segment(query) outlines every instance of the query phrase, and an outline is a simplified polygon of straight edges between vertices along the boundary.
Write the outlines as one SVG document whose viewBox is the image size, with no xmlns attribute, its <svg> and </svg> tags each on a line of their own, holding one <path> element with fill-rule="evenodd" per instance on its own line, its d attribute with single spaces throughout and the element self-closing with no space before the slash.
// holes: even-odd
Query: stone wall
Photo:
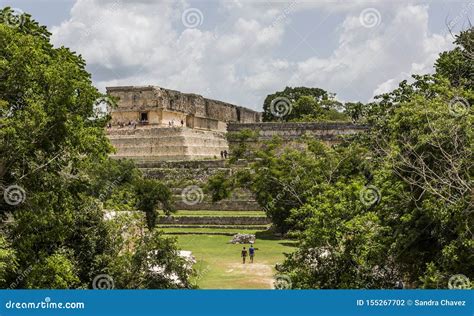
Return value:
<svg viewBox="0 0 474 316">
<path fill-rule="evenodd" d="M 155 161 L 137 162 L 137 166 L 143 170 L 172 169 L 201 169 L 199 170 L 207 169 L 226 168 L 227 164 L 225 160 L 201 160 L 197 161 L 189 160 L 185 160 L 183 161 Z"/>
<path fill-rule="evenodd" d="M 266 217 L 236 216 L 182 216 L 184 217 L 178 216 L 175 217 L 171 216 L 160 216 L 158 219 L 158 224 L 173 224 L 184 225 L 188 224 L 207 225 L 265 225 L 270 223 L 270 220 Z"/>
<path fill-rule="evenodd" d="M 234 200 L 234 197 L 224 200 L 218 202 L 214 202 L 208 201 L 201 202 L 191 205 L 182 201 L 180 195 L 176 195 L 175 200 L 173 204 L 174 208 L 178 210 L 209 210 L 232 211 L 253 211 L 261 209 L 260 205 L 255 201 L 253 197 L 249 195 L 246 200 Z M 205 197 L 206 200 L 209 198 Z"/>
<path fill-rule="evenodd" d="M 125 158 L 132 159 L 138 162 L 169 160 L 182 160 L 205 159 L 220 158 L 220 152 L 224 150 L 228 150 L 227 142 L 223 133 L 207 130 L 201 130 L 184 127 L 167 127 L 139 126 L 135 128 L 129 126 L 122 128 L 114 127 L 107 130 L 108 136 L 116 150 L 112 157 L 117 158 Z"/>
<path fill-rule="evenodd" d="M 239 168 L 247 168 L 246 164 L 228 166 L 227 161 L 221 160 L 215 160 L 199 161 L 153 161 L 139 162 L 138 166 L 147 178 L 157 179 L 165 183 L 172 190 L 173 196 L 173 205 L 176 210 L 211 210 L 234 211 L 252 211 L 261 209 L 250 191 L 243 189 L 237 189 L 233 191 L 230 198 L 217 202 L 213 202 L 210 195 L 206 194 L 204 188 L 209 178 L 217 173 L 231 174 Z M 191 186 L 198 189 L 193 191 L 199 192 L 198 197 L 192 204 L 183 199 L 183 193 L 185 188 L 190 188 Z"/>
<path fill-rule="evenodd" d="M 158 91 L 152 86 L 123 86 L 121 87 L 107 87 L 106 89 L 108 94 L 118 99 L 117 106 L 116 110 L 121 111 L 125 110 L 130 111 L 138 111 L 148 109 L 154 109 L 158 108 L 159 104 Z"/>
<path fill-rule="evenodd" d="M 261 113 L 253 111 L 243 107 L 238 107 L 237 110 L 237 115 L 238 117 L 237 122 L 244 123 L 251 123 L 260 122 L 261 120 Z"/>
<path fill-rule="evenodd" d="M 215 121 L 226 122 L 257 122 L 261 121 L 261 113 L 242 107 L 216 100 L 205 98 L 201 95 L 186 93 L 154 86 L 124 86 L 120 87 L 107 87 L 107 93 L 111 96 L 117 99 L 117 108 L 112 110 L 112 116 L 114 121 L 119 117 L 132 117 L 131 113 L 123 114 L 119 113 L 132 112 L 139 112 L 158 111 L 183 113 L 187 116 Z M 196 125 L 203 125 L 206 129 L 208 124 L 213 128 L 219 127 L 213 123 L 205 123 L 201 119 Z"/>
<path fill-rule="evenodd" d="M 308 136 L 316 138 L 325 142 L 328 144 L 332 144 L 340 142 L 341 138 L 340 136 L 354 134 L 366 130 L 367 127 L 350 123 L 342 122 L 321 123 L 319 122 L 262 122 L 258 123 L 229 123 L 227 127 L 227 132 L 238 132 L 247 129 L 257 132 L 258 136 L 257 140 L 252 140 L 250 142 L 271 140 L 274 137 L 279 137 L 289 141 L 297 140 L 304 136 Z M 230 146 L 235 145 L 230 142 Z"/>
</svg>

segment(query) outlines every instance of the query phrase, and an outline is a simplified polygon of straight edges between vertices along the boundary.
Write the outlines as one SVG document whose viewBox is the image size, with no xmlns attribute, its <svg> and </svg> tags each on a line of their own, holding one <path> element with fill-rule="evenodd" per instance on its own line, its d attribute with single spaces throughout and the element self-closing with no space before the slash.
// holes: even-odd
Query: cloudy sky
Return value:
<svg viewBox="0 0 474 316">
<path fill-rule="evenodd" d="M 69 46 L 85 58 L 96 86 L 103 92 L 106 86 L 127 85 L 156 85 L 185 92 L 191 92 L 260 110 L 265 96 L 287 86 L 302 86 L 319 87 L 337 94 L 340 101 L 369 101 L 374 95 L 393 89 L 401 80 L 409 78 L 412 73 L 432 72 L 434 61 L 439 53 L 452 47 L 453 36 L 449 31 L 456 33 L 466 28 L 473 19 L 474 1 L 387 1 L 295 0 L 291 1 L 247 0 L 196 1 L 122 0 L 0 0 L 0 6 L 9 6 L 30 13 L 42 24 L 47 25 L 52 33 L 53 44 Z"/>
</svg>

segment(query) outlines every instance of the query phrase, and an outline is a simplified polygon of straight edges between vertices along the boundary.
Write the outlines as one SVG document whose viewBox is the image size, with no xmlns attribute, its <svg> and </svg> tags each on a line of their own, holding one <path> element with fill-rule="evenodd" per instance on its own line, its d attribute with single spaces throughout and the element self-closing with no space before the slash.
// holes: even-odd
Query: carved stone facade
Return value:
<svg viewBox="0 0 474 316">
<path fill-rule="evenodd" d="M 225 102 L 209 99 L 197 94 L 184 93 L 155 86 L 123 86 L 121 87 L 107 87 L 107 93 L 118 100 L 117 108 L 112 110 L 112 124 L 115 125 L 135 121 L 141 124 L 164 126 L 181 126 L 181 120 L 184 127 L 209 130 L 226 131 L 227 122 L 253 123 L 261 121 L 261 113 Z"/>
<path fill-rule="evenodd" d="M 159 161 L 173 161 L 200 160 L 220 158 L 223 151 L 231 152 L 235 144 L 231 140 L 230 147 L 225 136 L 226 132 L 238 132 L 245 129 L 256 131 L 258 135 L 257 139 L 249 140 L 251 146 L 259 146 L 260 142 L 276 136 L 286 139 L 286 144 L 293 145 L 303 136 L 313 137 L 331 145 L 339 142 L 342 135 L 354 134 L 366 129 L 366 127 L 347 123 L 331 123 L 261 122 L 261 113 L 246 108 L 215 100 L 205 98 L 199 95 L 184 93 L 155 86 L 125 86 L 107 88 L 107 93 L 117 100 L 117 107 L 112 110 L 112 126 L 108 128 L 108 135 L 116 150 L 114 157 L 134 159 L 140 164 Z"/>
<path fill-rule="evenodd" d="M 250 123 L 261 122 L 261 113 L 242 107 L 220 101 L 205 98 L 201 95 L 184 93 L 155 86 L 122 86 L 120 87 L 107 87 L 107 93 L 117 101 L 117 107 L 111 110 L 112 125 L 108 130 L 109 138 L 117 151 L 113 156 L 117 158 L 128 158 L 141 162 L 167 160 L 192 160 L 199 159 L 220 158 L 221 151 L 229 150 L 225 136 L 227 124 L 231 122 L 242 123 Z"/>
</svg>

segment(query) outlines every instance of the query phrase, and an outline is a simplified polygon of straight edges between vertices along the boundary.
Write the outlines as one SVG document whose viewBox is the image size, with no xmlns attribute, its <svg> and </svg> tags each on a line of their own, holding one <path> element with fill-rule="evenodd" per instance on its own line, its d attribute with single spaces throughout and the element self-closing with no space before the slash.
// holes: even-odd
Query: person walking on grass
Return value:
<svg viewBox="0 0 474 316">
<path fill-rule="evenodd" d="M 247 255 L 247 251 L 245 247 L 244 246 L 241 252 L 241 255 L 243 263 L 244 265 L 246 260 Z"/>
<path fill-rule="evenodd" d="M 255 251 L 255 247 L 254 249 L 253 244 L 251 244 L 249 248 L 249 253 L 250 263 L 253 263 Z"/>
</svg>

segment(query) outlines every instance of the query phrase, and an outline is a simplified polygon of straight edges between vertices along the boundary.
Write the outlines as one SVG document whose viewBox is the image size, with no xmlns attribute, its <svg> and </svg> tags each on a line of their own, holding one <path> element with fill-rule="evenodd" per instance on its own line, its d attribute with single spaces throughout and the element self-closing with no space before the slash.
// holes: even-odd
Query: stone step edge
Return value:
<svg viewBox="0 0 474 316">
<path fill-rule="evenodd" d="M 235 232 L 163 232 L 163 234 L 168 235 L 216 235 L 233 236 L 241 232 L 237 231 Z"/>
<path fill-rule="evenodd" d="M 155 227 L 158 228 L 180 228 L 184 229 L 193 228 L 198 228 L 219 229 L 241 229 L 252 230 L 256 229 L 257 230 L 264 229 L 264 230 L 268 229 L 270 225 L 198 225 L 200 224 L 192 225 L 172 225 L 174 224 L 166 225 L 160 224 Z"/>
</svg>

